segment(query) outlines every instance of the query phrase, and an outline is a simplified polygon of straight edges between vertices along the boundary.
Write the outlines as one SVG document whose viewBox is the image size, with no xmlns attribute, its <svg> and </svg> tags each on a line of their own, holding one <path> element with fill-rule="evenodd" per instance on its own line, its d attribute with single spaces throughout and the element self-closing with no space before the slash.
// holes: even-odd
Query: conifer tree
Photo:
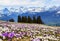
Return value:
<svg viewBox="0 0 60 41">
<path fill-rule="evenodd" d="M 18 22 L 21 22 L 22 21 L 21 16 L 18 16 Z"/>
<path fill-rule="evenodd" d="M 43 24 L 43 23 L 40 16 L 38 16 L 37 19 L 37 23 L 39 24 Z"/>
<path fill-rule="evenodd" d="M 33 23 L 36 23 L 37 22 L 36 17 L 37 16 L 33 16 Z"/>
<path fill-rule="evenodd" d="M 27 21 L 28 23 L 32 23 L 32 20 L 30 16 L 28 16 Z"/>
<path fill-rule="evenodd" d="M 22 22 L 26 23 L 27 21 L 27 17 L 26 16 L 22 16 Z"/>
<path fill-rule="evenodd" d="M 8 20 L 11 22 L 14 22 L 14 20 L 12 19 Z"/>
</svg>

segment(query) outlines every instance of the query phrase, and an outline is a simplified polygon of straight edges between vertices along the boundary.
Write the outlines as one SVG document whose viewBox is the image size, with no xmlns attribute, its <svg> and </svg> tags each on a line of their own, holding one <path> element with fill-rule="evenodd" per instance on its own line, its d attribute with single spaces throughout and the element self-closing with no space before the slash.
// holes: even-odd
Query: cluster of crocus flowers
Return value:
<svg viewBox="0 0 60 41">
<path fill-rule="evenodd" d="M 0 37 L 2 40 L 6 39 L 12 41 L 9 39 L 15 38 L 13 37 L 20 38 L 29 37 L 33 37 L 33 36 L 35 33 L 30 30 L 32 29 L 28 29 L 27 31 L 27 27 L 23 28 L 16 28 L 15 30 L 10 27 L 6 27 L 8 29 L 2 30 L 1 29 Z M 1 26 L 0 28 L 2 29 L 6 28 L 4 27 L 2 28 Z M 34 40 L 34 39 L 33 38 L 33 40 Z"/>
<path fill-rule="evenodd" d="M 56 35 L 60 33 L 60 29 L 58 30 L 59 29 L 47 28 L 47 26 L 43 27 L 44 26 L 40 26 L 36 24 L 31 25 L 33 24 L 14 24 L 4 23 L 2 24 L 1 22 L 0 27 L 0 39 L 1 41 L 7 39 L 5 40 L 11 41 L 13 41 L 11 40 L 15 38 L 16 39 L 24 39 L 25 37 L 32 38 L 29 40 L 34 41 L 42 41 L 42 37 L 43 39 L 48 38 L 51 39 L 52 35 L 53 36 L 55 36 L 53 37 L 58 36 Z M 53 35 L 53 34 L 54 34 L 55 35 Z M 47 37 L 47 36 L 48 36 L 49 37 Z"/>
</svg>

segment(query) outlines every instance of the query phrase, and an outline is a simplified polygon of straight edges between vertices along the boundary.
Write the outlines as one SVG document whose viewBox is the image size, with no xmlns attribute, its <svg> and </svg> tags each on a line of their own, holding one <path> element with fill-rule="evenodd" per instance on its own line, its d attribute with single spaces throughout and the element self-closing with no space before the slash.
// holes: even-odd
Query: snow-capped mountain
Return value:
<svg viewBox="0 0 60 41">
<path fill-rule="evenodd" d="M 14 22 L 17 22 L 17 19 L 18 15 L 23 16 L 30 16 L 32 19 L 33 16 L 37 16 L 35 17 L 40 16 L 41 16 L 41 18 L 44 22 L 46 24 L 50 24 L 48 25 L 53 24 L 58 24 L 60 20 L 60 7 L 52 6 L 54 7 L 52 7 L 48 9 L 44 7 L 45 8 L 41 7 L 43 8 L 39 7 L 28 7 L 30 8 L 25 7 L 13 8 L 5 8 L 1 10 L 0 11 L 0 20 L 7 20 L 7 21 L 12 18 L 16 21 Z M 2 16 L 3 16 L 3 17 L 2 18 Z"/>
</svg>

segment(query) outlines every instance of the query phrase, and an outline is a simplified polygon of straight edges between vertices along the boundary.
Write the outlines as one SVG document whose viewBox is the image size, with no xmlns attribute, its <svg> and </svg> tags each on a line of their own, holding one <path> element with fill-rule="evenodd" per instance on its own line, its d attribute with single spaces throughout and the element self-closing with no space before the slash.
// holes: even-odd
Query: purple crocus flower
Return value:
<svg viewBox="0 0 60 41">
<path fill-rule="evenodd" d="M 38 38 L 36 38 L 31 41 L 40 41 L 40 39 Z"/>
<path fill-rule="evenodd" d="M 13 32 L 9 33 L 8 36 L 9 38 L 13 38 L 15 33 Z"/>
<path fill-rule="evenodd" d="M 7 37 L 8 36 L 8 32 L 4 32 L 6 33 L 2 33 L 2 37 L 3 36 Z"/>
<path fill-rule="evenodd" d="M 20 37 L 22 37 L 22 33 L 20 31 Z"/>
<path fill-rule="evenodd" d="M 20 32 L 20 37 L 22 37 L 24 35 L 23 32 Z"/>
</svg>

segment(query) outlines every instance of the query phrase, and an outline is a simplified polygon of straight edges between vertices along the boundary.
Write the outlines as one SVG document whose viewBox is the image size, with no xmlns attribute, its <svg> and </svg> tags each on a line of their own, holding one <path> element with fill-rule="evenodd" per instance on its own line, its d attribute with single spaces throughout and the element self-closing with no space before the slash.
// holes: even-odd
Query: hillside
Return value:
<svg viewBox="0 0 60 41">
<path fill-rule="evenodd" d="M 33 24 L 33 23 L 29 24 L 29 23 L 16 23 L 16 22 L 6 22 L 6 21 L 0 21 L 0 39 L 4 41 L 8 41 L 9 39 L 10 41 L 17 41 L 17 40 L 20 41 L 21 40 L 21 41 L 26 41 L 27 40 L 28 41 L 39 39 L 37 41 L 39 40 L 39 41 L 47 41 L 47 40 L 50 41 L 51 40 L 51 41 L 60 41 L 60 27 L 47 26 L 47 25 L 43 25 L 43 24 Z M 10 36 L 11 34 L 12 36 Z M 7 35 L 6 34 L 7 34 Z M 3 36 L 4 36 L 4 37 Z M 4 38 L 5 37 L 5 38 Z M 8 38 L 7 38 L 8 37 Z"/>
</svg>

